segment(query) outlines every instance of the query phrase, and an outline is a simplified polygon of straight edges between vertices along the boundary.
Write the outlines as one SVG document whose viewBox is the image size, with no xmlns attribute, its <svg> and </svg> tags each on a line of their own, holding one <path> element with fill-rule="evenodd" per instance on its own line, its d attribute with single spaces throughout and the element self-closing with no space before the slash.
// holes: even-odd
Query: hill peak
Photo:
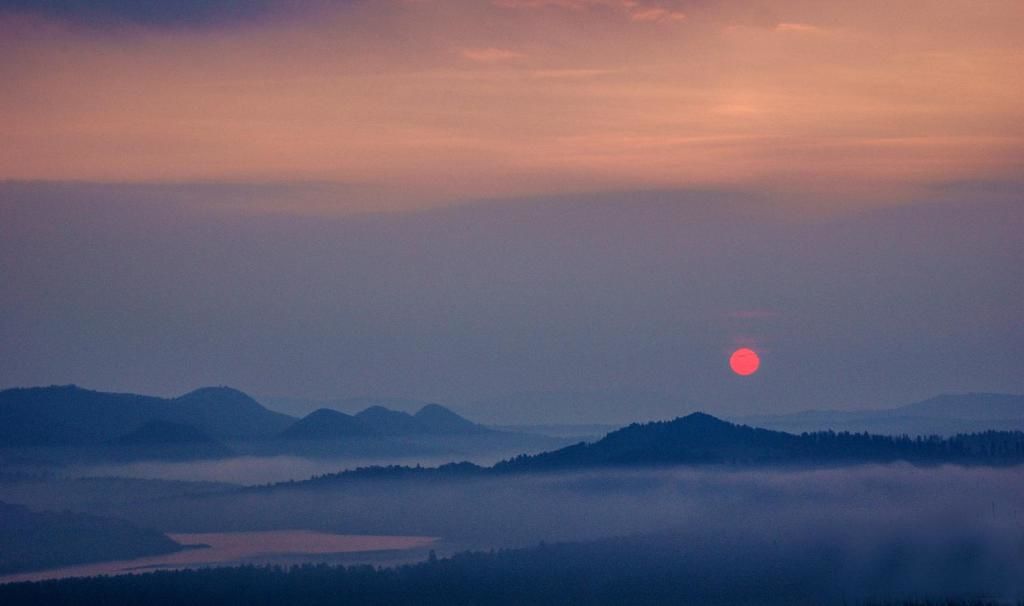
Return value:
<svg viewBox="0 0 1024 606">
<path fill-rule="evenodd" d="M 378 405 L 374 405 L 356 414 L 355 417 L 367 424 L 380 434 L 393 436 L 404 435 L 413 435 L 422 433 L 422 425 L 420 420 L 407 413 L 393 410 Z"/>
<path fill-rule="evenodd" d="M 333 418 L 352 418 L 354 416 L 343 412 L 328 408 L 319 408 L 306 415 L 303 419 L 312 419 L 310 420 Z"/>
<path fill-rule="evenodd" d="M 234 388 L 226 386 L 208 386 L 195 389 L 180 396 L 175 399 L 206 398 L 212 397 L 221 398 L 243 399 L 255 402 L 256 401 L 247 394 Z"/>
<path fill-rule="evenodd" d="M 325 408 L 319 408 L 297 421 L 282 432 L 281 437 L 291 439 L 299 439 L 326 440 L 342 438 L 371 436 L 376 433 L 369 425 L 359 418 L 336 410 Z"/>
<path fill-rule="evenodd" d="M 734 425 L 729 422 L 704 412 L 698 411 L 689 414 L 682 417 L 678 417 L 675 421 L 679 421 L 691 423 L 709 423 L 725 425 Z"/>
<path fill-rule="evenodd" d="M 432 414 L 435 412 L 439 412 L 458 416 L 458 415 L 443 405 L 436 403 L 428 403 L 420 408 L 414 415 L 417 416 L 424 414 Z"/>
<path fill-rule="evenodd" d="M 451 410 L 439 404 L 431 403 L 422 407 L 414 416 L 421 424 L 426 432 L 438 434 L 475 434 L 491 432 L 491 430 L 472 422 Z"/>
<path fill-rule="evenodd" d="M 391 409 L 381 405 L 373 405 L 364 409 L 356 414 L 380 414 L 403 415 L 407 415 L 408 413 Z"/>
</svg>

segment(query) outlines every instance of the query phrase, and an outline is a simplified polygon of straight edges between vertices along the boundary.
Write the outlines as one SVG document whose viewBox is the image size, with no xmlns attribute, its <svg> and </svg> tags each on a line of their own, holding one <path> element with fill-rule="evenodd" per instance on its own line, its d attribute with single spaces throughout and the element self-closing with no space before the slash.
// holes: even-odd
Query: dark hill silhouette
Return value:
<svg viewBox="0 0 1024 606">
<path fill-rule="evenodd" d="M 304 482 L 291 482 L 277 486 L 327 485 L 336 481 L 379 479 L 424 479 L 466 477 L 500 473 L 528 473 L 608 467 L 686 465 L 850 465 L 868 463 L 908 462 L 914 464 L 1012 465 L 1024 463 L 1024 432 L 1003 432 L 991 431 L 947 437 L 916 438 L 828 432 L 796 435 L 730 423 L 704 413 L 694 413 L 671 421 L 635 424 L 613 432 L 593 443 L 580 443 L 560 449 L 533 455 L 521 455 L 486 468 L 469 463 L 450 464 L 436 468 L 394 466 L 361 468 L 340 473 L 318 476 Z"/>
<path fill-rule="evenodd" d="M 423 425 L 414 417 L 404 412 L 391 410 L 381 406 L 372 406 L 354 415 L 383 436 L 399 436 L 416 435 L 424 433 Z"/>
<path fill-rule="evenodd" d="M 450 410 L 438 404 L 428 404 L 420 409 L 415 415 L 389 409 L 382 406 L 372 406 L 356 414 L 355 417 L 365 423 L 379 434 L 387 436 L 452 435 L 466 435 L 492 433 L 489 429 L 471 422 Z"/>
<path fill-rule="evenodd" d="M 293 424 L 280 434 L 281 438 L 290 439 L 322 440 L 331 439 L 374 436 L 378 433 L 360 418 L 330 409 L 322 408 L 311 413 Z"/>
<path fill-rule="evenodd" d="M 214 444 L 218 442 L 202 431 L 191 425 L 160 420 L 154 420 L 146 423 L 137 429 L 115 439 L 112 444 L 129 446 L 163 444 Z"/>
<path fill-rule="evenodd" d="M 438 404 L 431 403 L 424 406 L 413 416 L 429 433 L 442 434 L 485 434 L 494 431 L 472 422 L 457 414 L 445 407 Z"/>
<path fill-rule="evenodd" d="M 0 502 L 0 567 L 0 574 L 28 571 L 81 563 L 165 554 L 180 551 L 184 547 L 162 533 L 137 527 L 123 520 L 69 512 L 34 512 L 23 506 Z"/>
<path fill-rule="evenodd" d="M 71 385 L 0 390 L 0 446 L 71 445 L 103 444 L 136 430 L 148 422 L 159 420 L 192 425 L 211 436 L 222 438 L 256 437 L 276 435 L 295 420 L 291 417 L 268 410 L 241 392 L 227 388 L 204 388 L 174 399 L 140 395 L 98 392 Z"/>
<path fill-rule="evenodd" d="M 137 429 L 111 441 L 110 446 L 106 454 L 116 459 L 175 459 L 180 460 L 218 458 L 232 456 L 233 452 L 222 443 L 192 425 L 160 420 L 154 420 L 146 423 Z"/>
<path fill-rule="evenodd" d="M 171 400 L 179 408 L 178 412 L 184 419 L 193 419 L 195 425 L 207 431 L 212 435 L 227 437 L 265 437 L 275 435 L 293 423 L 295 419 L 287 415 L 269 410 L 241 391 L 226 387 L 205 387 Z"/>
<path fill-rule="evenodd" d="M 619 465 L 707 464 L 822 464 L 880 462 L 1000 464 L 1024 463 L 1024 433 L 992 431 L 949 438 L 917 438 L 826 432 L 798 435 L 730 423 L 703 413 L 695 413 L 672 421 L 632 425 L 611 433 L 595 443 L 582 443 L 551 452 L 519 457 L 495 465 L 496 470 L 520 471 Z"/>
</svg>

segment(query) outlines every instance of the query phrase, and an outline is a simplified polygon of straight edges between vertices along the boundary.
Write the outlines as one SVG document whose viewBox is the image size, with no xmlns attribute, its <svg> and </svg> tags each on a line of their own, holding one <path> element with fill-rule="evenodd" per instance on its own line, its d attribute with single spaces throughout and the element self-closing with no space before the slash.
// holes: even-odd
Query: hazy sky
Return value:
<svg viewBox="0 0 1024 606">
<path fill-rule="evenodd" d="M 1024 83 L 1024 4 L 1016 0 L 709 1 L 585 0 L 437 0 L 322 2 L 255 2 L 246 9 L 215 9 L 227 2 L 0 1 L 1 64 L 0 178 L 54 180 L 331 180 L 379 188 L 390 206 L 410 207 L 455 197 L 723 184 L 827 192 L 832 196 L 885 197 L 938 180 L 996 178 L 1019 174 L 1024 163 Z"/>
<path fill-rule="evenodd" d="M 652 391 L 684 399 L 715 413 L 893 405 L 945 391 L 1023 391 L 1024 237 L 1024 3 L 1014 0 L 860 1 L 433 0 L 204 2 L 0 0 L 0 386 L 76 382 L 90 387 L 172 394 L 206 383 L 230 384 L 256 393 L 308 397 L 375 395 L 452 401 L 471 414 L 474 400 L 521 391 Z M 617 421 L 687 412 L 666 404 L 660 409 L 571 411 L 581 421 Z M 741 344 L 762 352 L 762 371 L 744 380 L 727 372 L 728 351 Z"/>
</svg>

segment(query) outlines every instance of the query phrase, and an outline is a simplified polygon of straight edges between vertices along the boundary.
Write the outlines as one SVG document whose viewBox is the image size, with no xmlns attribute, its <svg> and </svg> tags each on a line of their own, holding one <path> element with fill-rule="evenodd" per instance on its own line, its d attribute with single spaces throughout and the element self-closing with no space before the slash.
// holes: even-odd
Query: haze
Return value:
<svg viewBox="0 0 1024 606">
<path fill-rule="evenodd" d="M 1024 11 L 1020 2 L 660 2 L 603 0 L 360 2 L 257 2 L 230 9 L 205 3 L 52 2 L 0 1 L 0 273 L 0 387 L 75 383 L 95 389 L 176 395 L 205 384 L 230 384 L 262 399 L 279 396 L 320 400 L 362 396 L 443 402 L 479 421 L 503 423 L 618 423 L 704 411 L 756 415 L 812 408 L 872 408 L 904 404 L 945 392 L 1024 391 L 1024 331 L 1020 321 L 1022 242 Z M 746 379 L 728 373 L 728 354 L 741 345 L 758 350 L 762 370 Z"/>
</svg>

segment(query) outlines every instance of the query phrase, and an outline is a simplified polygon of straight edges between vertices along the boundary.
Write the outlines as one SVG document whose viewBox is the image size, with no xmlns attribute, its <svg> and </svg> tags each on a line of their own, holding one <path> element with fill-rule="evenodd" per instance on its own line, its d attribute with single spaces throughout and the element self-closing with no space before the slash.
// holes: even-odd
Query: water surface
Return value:
<svg viewBox="0 0 1024 606">
<path fill-rule="evenodd" d="M 167 535 L 182 545 L 205 545 L 209 547 L 187 549 L 176 553 L 123 560 L 89 563 L 39 571 L 0 576 L 0 583 L 105 575 L 131 574 L 151 571 L 245 564 L 297 564 L 335 561 L 340 556 L 351 556 L 341 561 L 388 562 L 419 559 L 423 549 L 435 543 L 436 538 L 416 536 L 360 535 L 346 535 L 300 530 L 218 533 L 174 533 Z"/>
</svg>

